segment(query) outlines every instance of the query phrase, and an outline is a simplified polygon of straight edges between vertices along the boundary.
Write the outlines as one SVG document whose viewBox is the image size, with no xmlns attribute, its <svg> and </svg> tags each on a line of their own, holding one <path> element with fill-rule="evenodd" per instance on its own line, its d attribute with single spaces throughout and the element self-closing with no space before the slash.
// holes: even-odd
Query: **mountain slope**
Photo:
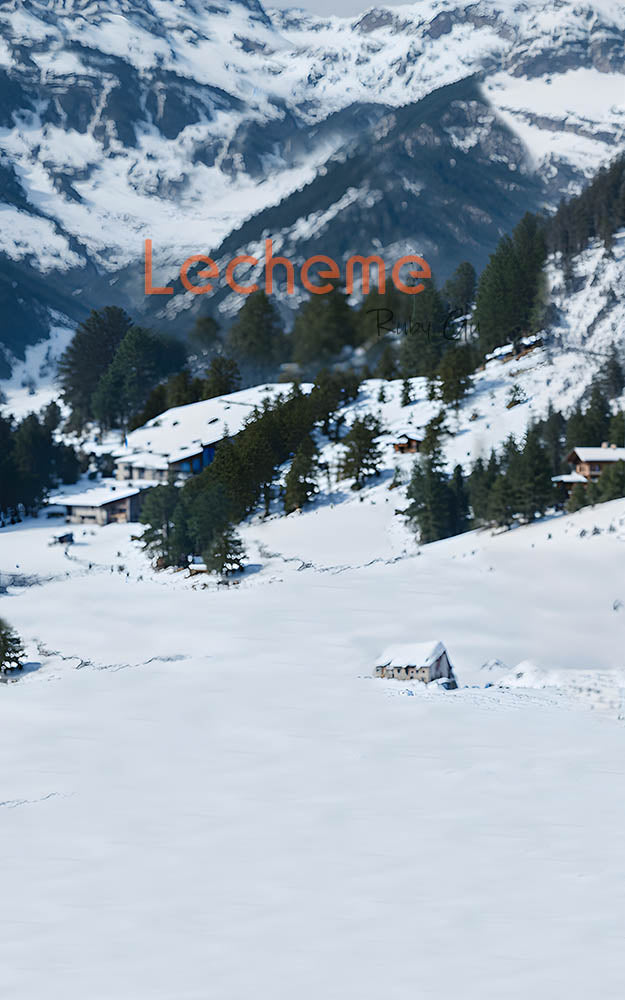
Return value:
<svg viewBox="0 0 625 1000">
<path fill-rule="evenodd" d="M 502 199 L 499 216 L 493 212 L 492 191 L 505 162 L 527 165 L 520 200 L 551 204 L 576 187 L 621 145 L 625 132 L 623 10 L 606 0 L 594 5 L 497 4 L 492 0 L 466 5 L 447 1 L 371 11 L 357 18 L 318 18 L 291 11 L 266 11 L 254 0 L 228 3 L 162 0 L 52 0 L 4 0 L 0 5 L 0 116 L 4 169 L 12 171 L 0 191 L 0 254 L 33 266 L 64 294 L 71 319 L 87 306 L 120 297 L 136 311 L 144 306 L 140 261 L 144 237 L 151 236 L 164 267 L 170 271 L 189 254 L 226 245 L 234 229 L 251 219 L 251 231 L 284 229 L 283 239 L 299 257 L 315 239 L 316 211 L 322 222 L 333 205 L 351 205 L 324 234 L 324 252 L 341 257 L 344 228 L 355 226 L 363 252 L 380 240 L 384 247 L 419 242 L 444 272 L 463 250 L 483 262 L 498 229 L 510 229 L 519 216 L 516 199 Z M 428 217 L 424 197 L 415 204 L 410 196 L 414 164 L 405 164 L 406 127 L 398 120 L 430 92 L 478 74 L 484 82 L 476 108 L 449 107 L 440 117 L 460 118 L 459 152 L 473 157 L 483 179 L 466 190 L 456 177 L 441 181 L 450 191 L 437 191 L 439 162 L 424 155 L 417 183 L 432 191 L 433 207 L 450 198 L 458 212 L 457 234 Z M 37 322 L 29 333 L 15 304 L 4 317 L 0 340 L 14 353 L 42 332 Z M 41 295 L 26 281 L 18 292 L 26 312 L 34 313 Z M 497 152 L 505 125 L 521 143 L 512 157 Z M 429 123 L 444 146 L 452 141 L 443 121 Z M 474 112 L 478 114 L 478 147 L 470 126 Z M 373 153 L 369 178 L 366 151 Z M 484 227 L 480 212 L 492 218 Z"/>
</svg>

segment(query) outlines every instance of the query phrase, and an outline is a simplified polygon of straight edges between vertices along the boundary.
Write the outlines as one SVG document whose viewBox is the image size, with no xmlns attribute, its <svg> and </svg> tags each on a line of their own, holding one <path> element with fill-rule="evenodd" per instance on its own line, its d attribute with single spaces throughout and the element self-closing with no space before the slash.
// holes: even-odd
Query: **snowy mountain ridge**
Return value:
<svg viewBox="0 0 625 1000">
<path fill-rule="evenodd" d="M 0 264 L 5 275 L 3 343 L 14 353 L 47 331 L 50 308 L 78 319 L 87 308 L 119 298 L 136 311 L 145 308 L 141 261 L 145 236 L 154 238 L 156 258 L 168 278 L 189 253 L 238 246 L 236 230 L 252 245 L 267 231 L 277 233 L 294 260 L 306 258 L 311 242 L 324 241 L 323 251 L 342 259 L 352 249 L 345 234 L 356 234 L 360 253 L 378 245 L 427 253 L 441 276 L 467 255 L 483 265 L 499 234 L 512 227 L 524 208 L 556 203 L 614 155 L 625 139 L 623 8 L 619 4 L 521 4 L 436 2 L 370 10 L 355 18 L 319 18 L 299 11 L 265 10 L 256 1 L 231 3 L 163 0 L 55 1 L 7 0 L 0 5 L 0 219 Z M 444 205 L 454 198 L 461 217 L 444 219 Z M 198 303 L 184 296 L 169 315 Z M 218 303 L 228 316 L 234 304 Z M 436 89 L 439 99 L 422 104 Z"/>
</svg>

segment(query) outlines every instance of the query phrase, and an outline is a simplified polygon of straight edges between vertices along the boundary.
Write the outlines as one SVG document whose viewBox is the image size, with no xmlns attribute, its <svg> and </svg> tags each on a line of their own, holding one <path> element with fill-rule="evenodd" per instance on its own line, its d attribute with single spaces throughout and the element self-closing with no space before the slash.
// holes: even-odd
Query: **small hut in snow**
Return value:
<svg viewBox="0 0 625 1000">
<path fill-rule="evenodd" d="M 452 686 L 456 686 L 453 670 L 446 648 L 441 641 L 432 641 L 395 645 L 387 648 L 377 660 L 374 674 L 378 677 L 398 679 L 417 679 L 427 683 L 440 678 L 455 682 Z"/>
<path fill-rule="evenodd" d="M 415 453 L 419 452 L 422 442 L 422 437 L 417 437 L 415 431 L 411 429 L 407 431 L 396 434 L 393 443 L 394 450 L 399 453 Z"/>
</svg>

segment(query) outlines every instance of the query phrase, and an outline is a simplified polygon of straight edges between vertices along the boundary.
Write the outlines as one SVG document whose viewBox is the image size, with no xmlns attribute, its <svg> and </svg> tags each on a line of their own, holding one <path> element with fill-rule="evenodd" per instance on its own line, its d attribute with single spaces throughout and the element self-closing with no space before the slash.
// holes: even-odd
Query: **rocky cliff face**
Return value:
<svg viewBox="0 0 625 1000">
<path fill-rule="evenodd" d="M 152 237 L 166 273 L 190 252 L 224 251 L 269 230 L 298 258 L 323 237 L 323 252 L 342 257 L 358 240 L 359 250 L 410 245 L 430 255 L 440 275 L 466 256 L 481 264 L 501 231 L 514 224 L 523 208 L 554 203 L 619 150 L 624 134 L 625 17 L 622 7 L 605 0 L 591 6 L 569 3 L 441 2 L 370 11 L 354 19 L 312 17 L 298 11 L 265 11 L 257 0 L 185 0 L 5 0 L 0 3 L 0 206 L 1 304 L 6 305 L 0 339 L 15 354 L 25 339 L 42 335 L 49 296 L 73 318 L 82 309 L 123 293 L 135 311 L 144 305 L 138 265 L 145 235 Z"/>
</svg>

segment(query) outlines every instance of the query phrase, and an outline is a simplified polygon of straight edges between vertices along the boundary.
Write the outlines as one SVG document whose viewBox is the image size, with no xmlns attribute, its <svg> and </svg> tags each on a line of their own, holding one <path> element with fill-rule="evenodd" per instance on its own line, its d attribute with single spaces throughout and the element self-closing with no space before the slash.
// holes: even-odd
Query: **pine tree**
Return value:
<svg viewBox="0 0 625 1000">
<path fill-rule="evenodd" d="M 353 347 L 358 341 L 356 317 L 341 289 L 337 285 L 330 293 L 323 295 L 314 295 L 302 304 L 296 316 L 292 334 L 294 360 L 305 367 L 319 368 L 336 358 L 345 346 Z"/>
<path fill-rule="evenodd" d="M 488 501 L 489 492 L 492 485 L 488 478 L 486 467 L 481 457 L 475 461 L 468 479 L 468 486 L 470 505 L 474 522 L 479 525 L 485 523 L 487 519 Z"/>
<path fill-rule="evenodd" d="M 506 407 L 509 409 L 526 401 L 526 397 L 521 387 L 517 382 L 511 386 L 506 399 Z"/>
<path fill-rule="evenodd" d="M 448 537 L 455 533 L 457 522 L 456 496 L 450 486 L 443 470 L 442 458 L 439 450 L 416 460 L 407 493 L 407 497 L 411 502 L 408 508 L 408 516 L 418 526 L 420 541 L 425 544 Z"/>
<path fill-rule="evenodd" d="M 404 324 L 404 334 L 400 350 L 400 366 L 405 377 L 428 376 L 434 372 L 446 348 L 447 344 L 443 336 L 447 315 L 442 297 L 432 279 L 418 295 L 413 296 L 411 315 Z"/>
<path fill-rule="evenodd" d="M 584 414 L 584 433 L 589 443 L 597 445 L 607 441 L 610 427 L 611 412 L 610 405 L 599 382 L 594 382 L 591 388 L 590 399 Z M 578 441 L 578 446 L 583 443 Z"/>
<path fill-rule="evenodd" d="M 471 350 L 468 345 L 453 347 L 446 351 L 439 365 L 437 374 L 440 380 L 440 399 L 447 405 L 453 405 L 457 410 L 461 401 L 470 389 L 472 384 L 470 374 L 473 369 Z"/>
<path fill-rule="evenodd" d="M 301 509 L 318 491 L 317 479 L 318 473 L 318 462 L 317 451 L 311 435 L 306 435 L 295 454 L 285 480 L 285 486 L 284 507 L 287 514 L 297 509 Z"/>
<path fill-rule="evenodd" d="M 556 475 L 562 470 L 563 456 L 563 444 L 566 427 L 566 421 L 560 412 L 555 410 L 550 401 L 546 418 L 539 426 L 540 435 L 546 450 L 552 475 Z"/>
<path fill-rule="evenodd" d="M 509 526 L 513 520 L 513 506 L 510 501 L 510 495 L 505 475 L 499 474 L 495 480 L 490 490 L 489 494 L 487 510 L 487 515 L 489 522 L 496 526 Z"/>
<path fill-rule="evenodd" d="M 625 413 L 620 411 L 613 415 L 610 420 L 608 437 L 609 443 L 621 447 L 625 447 Z"/>
<path fill-rule="evenodd" d="M 16 669 L 22 669 L 24 655 L 24 649 L 17 633 L 4 619 L 0 618 L 0 672 L 5 672 Z"/>
<path fill-rule="evenodd" d="M 421 453 L 427 455 L 431 455 L 440 451 L 442 437 L 449 432 L 446 423 L 446 413 L 442 408 L 438 414 L 427 423 L 425 428 L 423 440 L 421 444 Z"/>
<path fill-rule="evenodd" d="M 180 551 L 181 522 L 183 511 L 180 505 L 180 489 L 171 483 L 167 484 L 156 486 L 147 493 L 140 515 L 141 522 L 147 526 L 142 536 L 144 547 L 158 558 L 165 566 L 182 565 L 188 552 Z"/>
<path fill-rule="evenodd" d="M 401 406 L 404 407 L 410 405 L 412 402 L 412 393 L 410 380 L 408 378 L 404 378 L 402 382 L 401 402 Z"/>
<path fill-rule="evenodd" d="M 605 396 L 609 399 L 614 399 L 620 396 L 625 385 L 625 379 L 622 366 L 616 348 L 612 344 L 607 360 L 603 366 L 599 378 L 601 388 Z"/>
<path fill-rule="evenodd" d="M 190 341 L 193 346 L 197 345 L 199 349 L 206 352 L 215 349 L 219 344 L 219 335 L 220 327 L 216 320 L 210 315 L 202 315 L 197 317 L 193 328 L 190 334 Z"/>
<path fill-rule="evenodd" d="M 464 261 L 458 265 L 454 273 L 447 281 L 443 287 L 443 296 L 449 308 L 453 312 L 462 314 L 469 309 L 474 300 L 476 287 L 476 270 L 470 262 Z"/>
<path fill-rule="evenodd" d="M 241 381 L 240 373 L 236 361 L 223 355 L 218 355 L 213 358 L 207 371 L 204 386 L 204 398 L 210 398 L 225 395 L 235 392 L 239 389 Z"/>
<path fill-rule="evenodd" d="M 625 462 L 620 461 L 610 465 L 603 470 L 597 484 L 598 490 L 598 501 L 604 502 L 620 498 L 625 496 Z"/>
<path fill-rule="evenodd" d="M 553 497 L 551 478 L 547 453 L 540 443 L 537 429 L 529 428 L 520 458 L 520 479 L 517 502 L 515 506 L 516 512 L 531 521 L 536 513 L 543 514 Z"/>
<path fill-rule="evenodd" d="M 203 554 L 204 563 L 210 572 L 228 575 L 243 570 L 245 551 L 242 541 L 232 526 L 229 524 L 219 530 Z"/>
<path fill-rule="evenodd" d="M 23 504 L 28 512 L 34 512 L 43 500 L 47 489 L 53 482 L 53 461 L 54 447 L 50 432 L 39 421 L 35 414 L 29 414 L 15 427 L 12 452 L 19 489 L 19 502 Z"/>
<path fill-rule="evenodd" d="M 132 326 L 121 341 L 109 366 L 100 379 L 93 394 L 92 409 L 93 415 L 102 428 L 127 427 L 130 419 L 145 403 L 150 391 L 157 382 L 174 371 L 182 369 L 185 362 L 185 352 L 183 344 L 178 340 L 164 337 L 148 329 Z"/>
<path fill-rule="evenodd" d="M 382 404 L 386 402 L 386 394 L 384 388 L 384 386 L 381 386 L 378 393 L 377 400 L 378 402 Z"/>
<path fill-rule="evenodd" d="M 14 423 L 12 417 L 5 417 L 0 414 L 0 526 L 4 526 L 4 517 L 10 517 L 19 503 L 18 476 L 15 462 L 14 449 Z"/>
<path fill-rule="evenodd" d="M 190 549 L 194 554 L 199 554 L 208 550 L 218 532 L 224 530 L 229 522 L 229 506 L 227 493 L 225 488 L 208 469 L 200 488 L 191 493 L 186 488 L 182 492 L 186 525 L 189 537 Z"/>
<path fill-rule="evenodd" d="M 68 347 L 59 362 L 58 369 L 63 399 L 72 411 L 71 423 L 73 427 L 80 430 L 86 422 L 93 418 L 92 399 L 98 383 L 111 363 L 118 347 L 132 325 L 131 319 L 121 308 L 107 307 L 99 311 L 93 311 L 85 321 L 79 325 Z"/>
<path fill-rule="evenodd" d="M 347 435 L 343 438 L 342 443 L 346 450 L 341 463 L 341 472 L 344 478 L 350 478 L 354 479 L 353 489 L 360 489 L 367 477 L 378 473 L 381 456 L 377 441 L 382 431 L 379 421 L 369 413 L 362 418 L 355 419 Z"/>
<path fill-rule="evenodd" d="M 450 522 L 451 534 L 456 535 L 468 530 L 470 521 L 469 508 L 470 510 L 468 488 L 461 465 L 456 465 L 454 469 L 449 485 L 453 499 L 451 523 Z"/>
<path fill-rule="evenodd" d="M 541 287 L 541 276 L 546 256 L 546 248 L 543 221 L 527 212 L 513 232 L 512 238 L 503 236 L 482 274 L 478 285 L 474 318 L 479 331 L 480 348 L 484 353 L 517 339 L 531 329 L 531 318 Z"/>
<path fill-rule="evenodd" d="M 388 381 L 394 379 L 397 375 L 398 369 L 395 350 L 390 343 L 385 343 L 374 372 L 375 377 L 381 378 Z"/>
<path fill-rule="evenodd" d="M 576 511 L 587 505 L 586 488 L 582 483 L 576 483 L 573 487 L 567 505 L 567 511 L 571 513 Z"/>
<path fill-rule="evenodd" d="M 248 296 L 226 338 L 227 352 L 240 366 L 258 377 L 274 371 L 281 361 L 286 360 L 286 343 L 282 326 L 277 309 L 264 291 L 260 290 Z"/>
</svg>

